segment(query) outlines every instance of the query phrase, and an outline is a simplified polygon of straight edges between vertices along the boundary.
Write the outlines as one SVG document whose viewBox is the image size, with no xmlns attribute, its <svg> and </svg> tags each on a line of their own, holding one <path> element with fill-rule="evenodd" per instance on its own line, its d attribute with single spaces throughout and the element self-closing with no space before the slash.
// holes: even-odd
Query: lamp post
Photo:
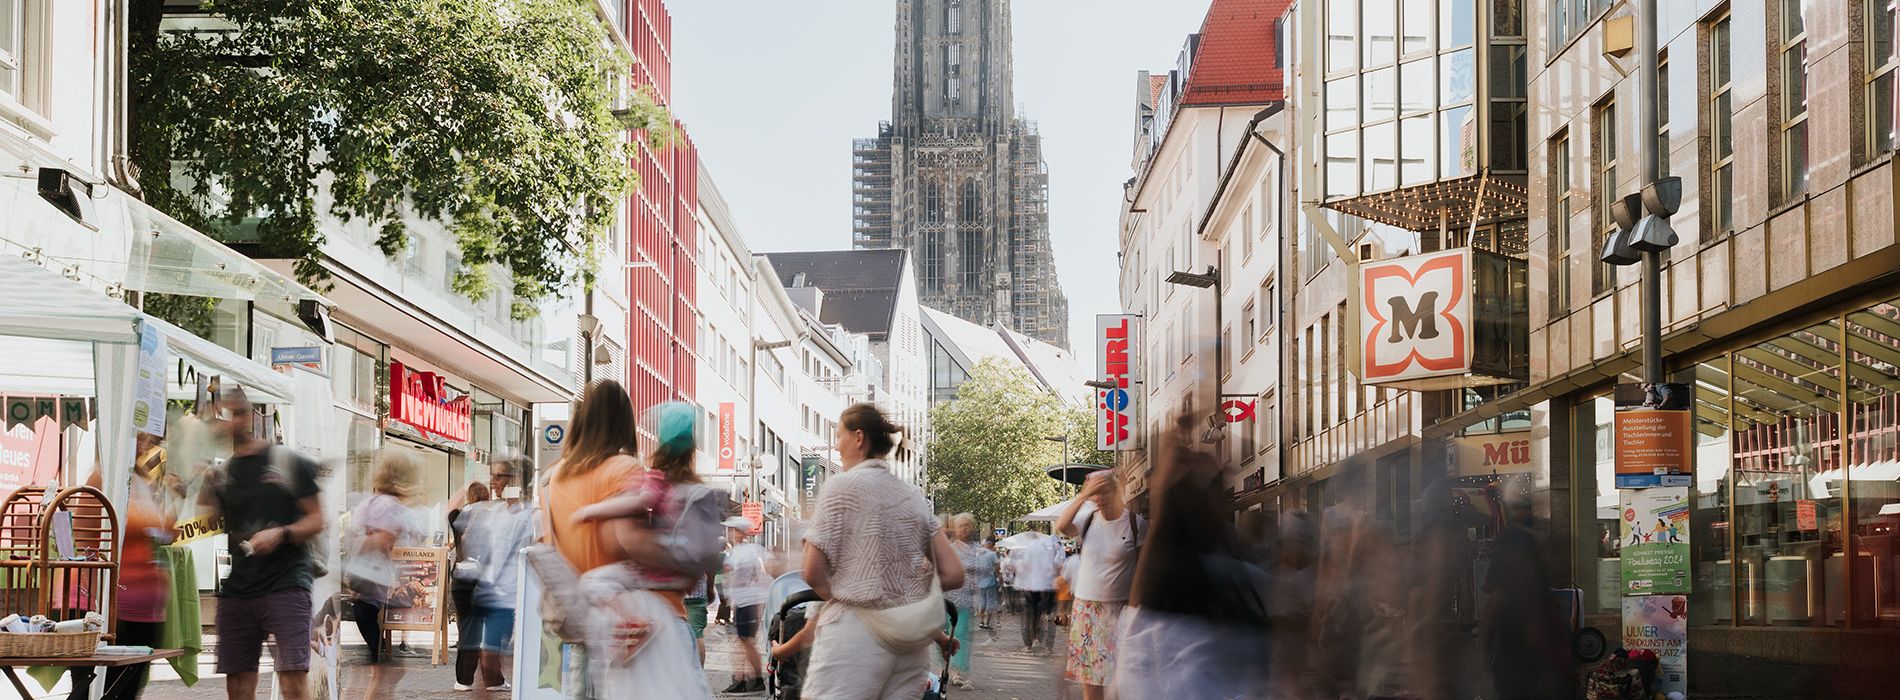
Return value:
<svg viewBox="0 0 1900 700">
<path fill-rule="evenodd" d="M 1224 355 L 1225 350 L 1222 336 L 1223 310 L 1222 273 L 1216 267 L 1209 265 L 1203 273 L 1174 271 L 1165 279 L 1166 283 L 1203 289 L 1212 288 L 1216 293 L 1214 339 L 1215 357 L 1214 362 L 1216 366 L 1214 374 L 1215 404 L 1218 405 L 1224 395 L 1223 387 Z"/>
<path fill-rule="evenodd" d="M 1657 134 L 1657 115 L 1668 106 L 1658 103 L 1657 0 L 1644 0 L 1639 7 L 1637 38 L 1639 65 L 1636 74 L 1639 97 L 1637 132 L 1646 144 L 1640 149 L 1643 187 L 1640 193 L 1628 195 L 1611 207 L 1619 228 L 1606 241 L 1599 260 L 1615 266 L 1642 264 L 1639 294 L 1643 382 L 1655 387 L 1664 381 L 1661 338 L 1661 254 L 1674 245 L 1678 238 L 1667 220 L 1679 209 L 1682 183 L 1678 177 L 1660 178 L 1662 145 Z"/>
<path fill-rule="evenodd" d="M 1069 466 L 1071 462 L 1069 446 L 1069 436 L 1066 432 L 1062 435 L 1058 436 L 1048 436 L 1042 437 L 1045 441 L 1058 442 L 1063 445 L 1063 480 L 1066 485 L 1068 481 Z"/>
</svg>

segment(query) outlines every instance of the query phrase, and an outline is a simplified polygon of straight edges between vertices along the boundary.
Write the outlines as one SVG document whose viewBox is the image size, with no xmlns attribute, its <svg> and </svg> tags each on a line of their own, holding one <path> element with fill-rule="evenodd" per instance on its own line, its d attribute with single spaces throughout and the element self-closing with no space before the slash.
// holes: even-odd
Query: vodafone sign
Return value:
<svg viewBox="0 0 1900 700">
<path fill-rule="evenodd" d="M 1366 263 L 1361 266 L 1360 323 L 1362 382 L 1372 384 L 1469 373 L 1472 369 L 1471 262 L 1469 251 L 1461 249 Z"/>
<path fill-rule="evenodd" d="M 718 457 L 718 469 L 724 471 L 731 471 L 735 469 L 736 457 L 735 422 L 735 404 L 731 402 L 720 402 L 719 409 L 718 444 L 719 448 Z"/>
<path fill-rule="evenodd" d="M 1098 432 L 1097 450 L 1122 451 L 1138 449 L 1136 434 L 1139 429 L 1137 398 L 1139 392 L 1131 390 L 1137 380 L 1134 348 L 1140 316 L 1104 314 L 1097 316 L 1098 365 L 1096 373 L 1099 378 L 1115 385 L 1113 389 L 1098 389 L 1096 393 Z"/>
</svg>

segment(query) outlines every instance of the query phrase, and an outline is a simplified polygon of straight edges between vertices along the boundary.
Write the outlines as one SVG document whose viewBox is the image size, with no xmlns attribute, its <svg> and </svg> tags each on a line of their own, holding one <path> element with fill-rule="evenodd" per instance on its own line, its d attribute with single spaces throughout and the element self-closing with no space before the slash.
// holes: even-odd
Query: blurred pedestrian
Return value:
<svg viewBox="0 0 1900 700">
<path fill-rule="evenodd" d="M 1312 517 L 1305 512 L 1295 511 L 1281 516 L 1271 551 L 1269 609 L 1270 657 L 1274 662 L 1270 670 L 1269 698 L 1307 698 L 1316 696 L 1309 678 L 1307 657 L 1315 587 L 1316 533 Z"/>
<path fill-rule="evenodd" d="M 1072 558 L 1076 568 L 1068 577 L 1073 598 L 1070 618 L 1066 678 L 1082 685 L 1084 700 L 1101 700 L 1114 676 L 1116 645 L 1120 616 L 1132 586 L 1140 543 L 1139 517 L 1127 510 L 1119 484 L 1110 469 L 1089 475 L 1078 496 L 1061 512 L 1054 525 L 1057 531 L 1080 542 L 1079 556 Z"/>
<path fill-rule="evenodd" d="M 1236 529 L 1224 468 L 1212 454 L 1198 451 L 1198 421 L 1185 411 L 1168 434 L 1157 438 L 1160 454 L 1148 493 L 1152 525 L 1144 535 L 1127 606 L 1121 613 L 1112 692 L 1122 698 L 1227 698 L 1263 696 L 1270 663 L 1266 641 L 1266 605 L 1261 594 L 1265 574 L 1241 556 L 1242 545 Z"/>
<path fill-rule="evenodd" d="M 966 582 L 966 586 L 975 585 L 977 589 L 975 597 L 975 610 L 979 623 L 979 629 L 989 631 L 989 641 L 994 642 L 998 637 L 995 628 L 995 619 L 1002 606 L 1000 587 L 1000 561 L 996 551 L 996 537 L 986 537 L 979 553 L 983 564 L 975 573 L 975 578 L 970 582 Z"/>
<path fill-rule="evenodd" d="M 977 626 L 977 618 L 983 587 L 981 583 L 986 577 L 993 588 L 995 563 L 994 553 L 976 544 L 975 539 L 978 532 L 974 514 L 965 512 L 951 517 L 951 545 L 964 569 L 964 586 L 944 591 L 945 598 L 955 606 L 957 614 L 954 626 L 948 631 L 957 642 L 958 650 L 952 657 L 950 682 L 959 687 L 970 687 L 973 648 L 972 632 Z"/>
<path fill-rule="evenodd" d="M 1022 600 L 1022 640 L 1025 653 L 1033 651 L 1035 643 L 1040 640 L 1045 644 L 1045 653 L 1052 637 L 1052 617 L 1055 611 L 1055 588 L 1061 560 L 1061 545 L 1057 539 L 1038 534 L 1034 538 L 1010 550 L 1008 557 L 1013 575 L 1013 583 Z"/>
<path fill-rule="evenodd" d="M 923 693 L 928 675 L 928 646 L 942 634 L 944 607 L 941 591 L 963 586 L 964 568 L 917 487 L 890 472 L 886 460 L 902 431 L 872 405 L 860 403 L 843 411 L 834 437 L 844 470 L 825 485 L 806 539 L 803 574 L 810 587 L 828 602 L 818 611 L 817 630 L 802 696 L 816 700 L 913 700 Z"/>
<path fill-rule="evenodd" d="M 1323 691 L 1358 698 L 1409 695 L 1416 678 L 1408 664 L 1412 658 L 1405 643 L 1410 599 L 1410 577 L 1392 575 L 1391 563 L 1400 557 L 1392 526 L 1372 514 L 1371 464 L 1352 457 L 1339 465 L 1328 486 L 1341 499 L 1323 513 L 1323 553 L 1317 577 L 1314 630 L 1318 646 L 1311 657 L 1324 665 L 1320 677 Z"/>
<path fill-rule="evenodd" d="M 461 539 L 476 562 L 478 571 L 471 600 L 472 613 L 465 622 L 473 631 L 480 658 L 478 666 L 480 686 L 492 691 L 509 691 L 513 687 L 505 678 L 504 670 L 512 665 L 515 613 L 521 550 L 532 543 L 534 534 L 533 512 L 521 500 L 521 487 L 513 485 L 528 463 L 524 456 L 506 454 L 490 464 L 490 483 L 499 486 L 499 497 L 467 507 Z"/>
<path fill-rule="evenodd" d="M 486 481 L 472 481 L 451 501 L 448 516 L 456 562 L 452 571 L 451 588 L 451 599 L 456 618 L 457 630 L 454 689 L 461 691 L 472 690 L 481 657 L 480 642 L 480 625 L 476 616 L 473 596 L 480 573 L 480 564 L 463 542 L 463 533 L 468 524 L 464 518 L 470 506 L 489 500 L 491 491 Z"/>
<path fill-rule="evenodd" d="M 638 468 L 635 417 L 630 398 L 618 382 L 605 380 L 590 386 L 573 412 L 561 461 L 549 469 L 546 483 L 539 491 L 545 513 L 541 533 L 580 574 L 619 560 L 622 556 L 598 523 L 575 523 L 572 515 L 580 509 L 615 496 Z M 581 668 L 590 667 L 586 645 L 566 644 L 565 651 L 575 657 L 574 665 Z M 594 697 L 593 688 L 570 688 L 568 692 L 585 697 Z M 583 684 L 592 681 L 583 673 Z"/>
<path fill-rule="evenodd" d="M 115 602 L 118 614 L 114 643 L 118 645 L 158 647 L 166 620 L 166 600 L 171 594 L 169 574 L 159 561 L 157 550 L 174 541 L 176 515 L 165 511 L 155 496 L 153 484 L 162 479 L 162 468 L 147 470 L 135 464 L 134 478 L 129 480 L 128 498 L 123 525 L 124 536 Z M 148 662 L 110 668 L 105 674 L 104 700 L 129 700 L 139 697 L 147 678 L 150 666 Z M 90 685 L 97 675 L 92 668 L 76 666 L 71 669 L 73 698 L 90 698 Z M 95 469 L 86 483 L 93 488 L 102 488 L 102 474 Z M 139 438 L 149 437 L 141 432 Z"/>
<path fill-rule="evenodd" d="M 727 529 L 727 539 L 731 546 L 726 555 L 723 570 L 727 577 L 727 591 L 732 599 L 735 639 L 745 663 L 746 675 L 735 673 L 731 685 L 721 692 L 728 693 L 760 692 L 766 689 L 761 655 L 756 640 L 764 615 L 763 610 L 767 589 L 772 580 L 768 572 L 767 552 L 763 547 L 749 540 L 752 521 L 743 517 L 735 516 L 722 523 Z"/>
<path fill-rule="evenodd" d="M 277 684 L 286 700 L 303 700 L 307 693 L 312 611 L 312 571 L 307 543 L 325 529 L 315 462 L 259 437 L 254 428 L 255 410 L 240 387 L 220 391 L 213 432 L 231 444 L 231 456 L 219 468 L 206 474 L 207 483 L 199 495 L 201 514 L 222 522 L 232 547 L 230 569 L 219 589 L 215 623 L 219 637 L 216 671 L 226 676 L 226 694 L 233 700 L 254 700 L 256 692 L 258 665 L 264 641 L 274 640 L 272 658 Z"/>
<path fill-rule="evenodd" d="M 1549 696 L 1568 674 L 1567 628 L 1551 590 L 1552 582 L 1543 561 L 1542 545 L 1532 528 L 1533 513 L 1529 495 L 1516 486 L 1504 493 L 1507 520 L 1504 529 L 1492 543 L 1492 560 L 1483 585 L 1487 596 L 1480 634 L 1490 667 L 1496 697 L 1505 700 L 1525 700 Z"/>
<path fill-rule="evenodd" d="M 385 649 L 382 621 L 386 608 L 409 608 L 423 602 L 399 586 L 392 557 L 393 548 L 418 545 L 421 531 L 407 504 L 421 492 L 419 468 L 411 456 L 396 448 L 385 448 L 377 453 L 371 478 L 372 492 L 361 499 L 351 511 L 345 562 L 345 584 L 353 595 L 352 610 L 357 628 L 368 645 L 368 661 L 372 668 L 364 698 L 388 698 L 405 672 Z"/>
</svg>

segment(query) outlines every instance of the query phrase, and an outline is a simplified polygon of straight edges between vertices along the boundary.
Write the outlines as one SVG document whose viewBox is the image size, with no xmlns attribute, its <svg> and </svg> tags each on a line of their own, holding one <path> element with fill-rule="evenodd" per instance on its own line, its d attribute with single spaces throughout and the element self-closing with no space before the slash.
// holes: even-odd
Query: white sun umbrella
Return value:
<svg viewBox="0 0 1900 700">
<path fill-rule="evenodd" d="M 1032 545 L 1050 536 L 1034 531 L 1026 531 L 1006 538 L 998 542 L 997 546 L 1002 549 L 1014 549 Z"/>
<path fill-rule="evenodd" d="M 1051 522 L 1057 519 L 1064 508 L 1069 505 L 1069 501 L 1064 501 L 1037 510 L 1017 519 L 1026 522 Z"/>
</svg>

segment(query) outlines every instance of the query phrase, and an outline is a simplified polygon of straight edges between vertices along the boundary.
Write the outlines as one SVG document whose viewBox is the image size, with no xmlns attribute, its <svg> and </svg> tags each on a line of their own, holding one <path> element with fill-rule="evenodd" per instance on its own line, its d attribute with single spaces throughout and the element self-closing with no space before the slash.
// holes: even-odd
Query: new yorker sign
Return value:
<svg viewBox="0 0 1900 700">
<path fill-rule="evenodd" d="M 389 365 L 390 393 L 390 418 L 424 433 L 456 442 L 468 442 L 472 436 L 472 400 L 469 395 L 448 389 L 442 376 L 431 372 L 418 371 L 392 360 Z"/>
<path fill-rule="evenodd" d="M 1098 347 L 1097 378 L 1114 384 L 1113 388 L 1096 390 L 1098 433 L 1097 450 L 1122 451 L 1138 449 L 1136 437 L 1139 427 L 1136 399 L 1139 393 L 1133 390 L 1137 375 L 1134 351 L 1139 320 L 1137 315 L 1102 314 L 1097 316 L 1096 337 Z"/>
</svg>

